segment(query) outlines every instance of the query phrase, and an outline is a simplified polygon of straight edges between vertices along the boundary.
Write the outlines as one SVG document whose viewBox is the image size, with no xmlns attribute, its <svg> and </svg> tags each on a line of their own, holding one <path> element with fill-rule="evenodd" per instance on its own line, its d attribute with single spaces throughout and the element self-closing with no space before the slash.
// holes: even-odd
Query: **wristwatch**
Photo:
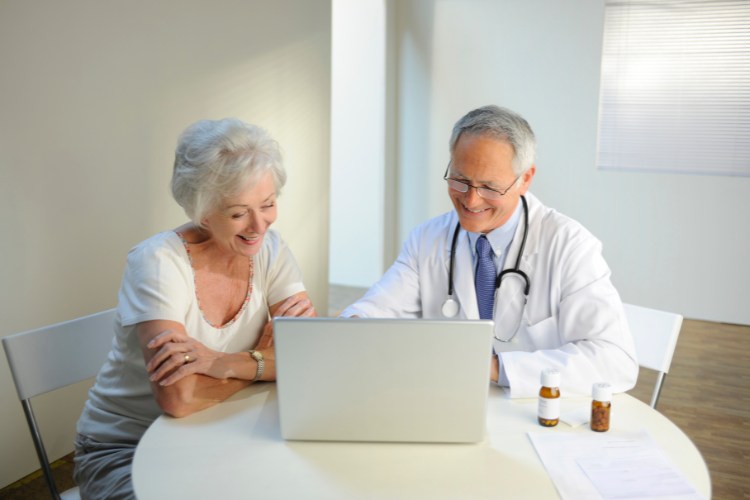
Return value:
<svg viewBox="0 0 750 500">
<path fill-rule="evenodd" d="M 259 351 L 255 350 L 248 350 L 251 356 L 257 363 L 257 369 L 255 377 L 252 381 L 254 382 L 260 380 L 263 374 L 264 368 L 264 358 L 263 354 Z"/>
</svg>

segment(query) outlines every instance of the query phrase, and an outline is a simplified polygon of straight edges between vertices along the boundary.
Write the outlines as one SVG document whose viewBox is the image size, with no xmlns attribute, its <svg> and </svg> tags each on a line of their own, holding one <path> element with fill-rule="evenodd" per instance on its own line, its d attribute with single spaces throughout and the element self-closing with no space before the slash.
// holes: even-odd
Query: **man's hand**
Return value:
<svg viewBox="0 0 750 500">
<path fill-rule="evenodd" d="M 499 363 L 498 356 L 493 352 L 491 359 L 491 371 L 490 375 L 491 381 L 497 383 L 499 379 Z"/>
</svg>

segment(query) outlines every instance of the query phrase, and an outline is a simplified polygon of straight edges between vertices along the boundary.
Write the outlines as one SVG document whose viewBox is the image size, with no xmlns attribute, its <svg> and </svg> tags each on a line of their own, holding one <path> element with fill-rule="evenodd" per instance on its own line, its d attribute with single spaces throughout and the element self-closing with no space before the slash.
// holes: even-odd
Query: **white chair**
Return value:
<svg viewBox="0 0 750 500">
<path fill-rule="evenodd" d="M 657 371 L 657 377 L 650 404 L 651 408 L 656 408 L 664 380 L 670 368 L 681 327 L 683 319 L 682 315 L 629 304 L 624 304 L 626 316 L 635 342 L 636 355 L 640 366 Z"/>
<path fill-rule="evenodd" d="M 111 347 L 113 335 L 114 308 L 88 316 L 4 337 L 2 341 L 19 398 L 23 407 L 41 467 L 51 494 L 53 498 L 79 498 L 78 488 L 69 489 L 60 496 L 54 482 L 46 452 L 31 404 L 31 398 L 81 381 L 96 375 L 102 366 Z"/>
</svg>

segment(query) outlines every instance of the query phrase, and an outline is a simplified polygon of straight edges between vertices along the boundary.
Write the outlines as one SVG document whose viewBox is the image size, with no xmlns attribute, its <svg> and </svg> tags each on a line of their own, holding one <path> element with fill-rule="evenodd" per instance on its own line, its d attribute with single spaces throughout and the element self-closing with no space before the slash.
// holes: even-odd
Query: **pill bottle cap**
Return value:
<svg viewBox="0 0 750 500">
<path fill-rule="evenodd" d="M 606 383 L 594 383 L 592 389 L 592 395 L 594 400 L 601 401 L 611 401 L 612 397 L 612 390 L 610 384 Z"/>
<path fill-rule="evenodd" d="M 546 369 L 542 371 L 541 382 L 542 386 L 547 387 L 559 387 L 561 378 L 560 372 L 556 369 Z"/>
</svg>

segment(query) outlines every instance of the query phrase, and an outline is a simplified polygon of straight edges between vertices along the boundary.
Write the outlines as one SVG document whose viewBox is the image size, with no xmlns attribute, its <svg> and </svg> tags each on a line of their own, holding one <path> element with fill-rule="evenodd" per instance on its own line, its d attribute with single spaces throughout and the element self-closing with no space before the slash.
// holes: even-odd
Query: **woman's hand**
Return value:
<svg viewBox="0 0 750 500">
<path fill-rule="evenodd" d="M 261 337 L 258 341 L 254 349 L 260 351 L 264 351 L 269 349 L 274 346 L 273 328 L 273 321 L 268 321 L 264 327 L 262 333 Z"/>
<path fill-rule="evenodd" d="M 145 346 L 154 353 L 146 365 L 150 380 L 162 386 L 168 386 L 191 374 L 203 374 L 218 379 L 224 379 L 232 376 L 227 367 L 222 361 L 225 354 L 210 349 L 203 344 L 184 333 L 174 329 L 169 329 L 157 335 Z"/>
<path fill-rule="evenodd" d="M 225 399 L 248 385 L 254 374 L 247 352 L 231 353 L 222 353 L 211 350 L 200 342 L 188 336 L 182 323 L 168 320 L 150 320 L 136 325 L 136 330 L 155 399 L 160 408 L 166 413 L 175 417 L 182 417 L 211 406 Z"/>
<path fill-rule="evenodd" d="M 269 311 L 272 317 L 279 317 L 283 316 L 292 317 L 311 317 L 318 316 L 306 292 L 300 292 L 270 306 Z M 273 321 L 269 320 L 264 327 L 261 336 L 254 349 L 262 353 L 266 364 L 262 380 L 275 380 L 276 376 L 275 369 L 275 355 L 274 342 Z"/>
<path fill-rule="evenodd" d="M 270 313 L 272 317 L 278 317 L 282 316 L 293 317 L 315 317 L 317 314 L 309 297 L 306 292 L 301 292 L 291 296 L 286 299 L 271 306 L 270 307 Z"/>
<path fill-rule="evenodd" d="M 272 317 L 316 317 L 317 314 L 306 292 L 300 292 L 270 306 L 269 310 Z M 273 328 L 273 321 L 269 320 L 264 327 L 261 337 L 256 345 L 255 350 L 263 351 L 265 356 L 266 352 L 274 346 Z"/>
</svg>

